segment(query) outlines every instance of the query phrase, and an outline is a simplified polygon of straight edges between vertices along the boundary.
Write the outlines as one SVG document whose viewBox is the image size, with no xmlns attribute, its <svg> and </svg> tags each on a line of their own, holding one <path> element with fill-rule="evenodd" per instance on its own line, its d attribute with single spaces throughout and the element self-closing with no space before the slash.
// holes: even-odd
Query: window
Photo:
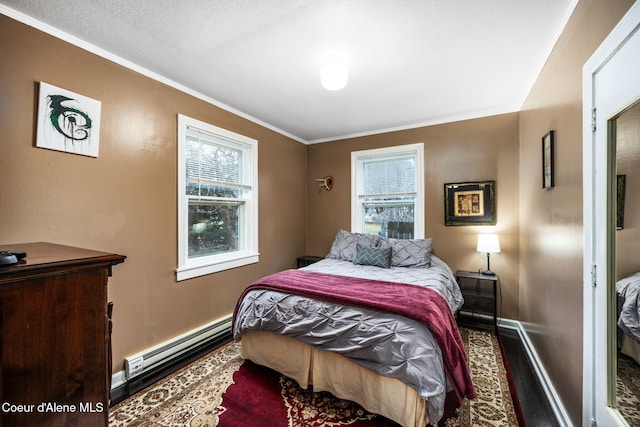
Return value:
<svg viewBox="0 0 640 427">
<path fill-rule="evenodd" d="M 257 140 L 178 114 L 178 259 L 177 280 L 182 280 L 258 262 L 257 177 Z"/>
<path fill-rule="evenodd" d="M 397 238 L 424 238 L 424 154 L 423 143 L 352 152 L 352 231 L 380 235 Z"/>
</svg>

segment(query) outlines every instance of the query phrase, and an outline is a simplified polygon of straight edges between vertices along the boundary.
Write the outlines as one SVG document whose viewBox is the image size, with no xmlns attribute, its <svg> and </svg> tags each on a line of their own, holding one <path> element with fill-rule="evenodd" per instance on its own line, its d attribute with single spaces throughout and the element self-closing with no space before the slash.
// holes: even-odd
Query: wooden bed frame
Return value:
<svg viewBox="0 0 640 427">
<path fill-rule="evenodd" d="M 381 415 L 406 427 L 425 427 L 428 422 L 427 401 L 420 397 L 415 390 L 396 379 L 382 376 L 356 364 L 336 353 L 319 349 L 290 337 L 277 335 L 270 332 L 249 330 L 241 336 L 241 353 L 242 357 L 260 365 L 268 367 L 298 382 L 301 387 L 306 389 L 311 384 L 314 391 L 327 391 L 339 398 L 356 402 L 370 412 Z"/>
</svg>

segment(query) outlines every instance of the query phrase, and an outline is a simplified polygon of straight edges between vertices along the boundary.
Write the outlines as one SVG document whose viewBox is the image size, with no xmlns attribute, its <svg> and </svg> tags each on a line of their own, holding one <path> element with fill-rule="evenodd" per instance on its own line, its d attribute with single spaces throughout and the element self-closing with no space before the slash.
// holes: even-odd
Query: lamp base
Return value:
<svg viewBox="0 0 640 427">
<path fill-rule="evenodd" d="M 496 274 L 493 272 L 489 270 L 487 270 L 482 272 L 483 275 L 491 276 L 495 276 Z"/>
</svg>

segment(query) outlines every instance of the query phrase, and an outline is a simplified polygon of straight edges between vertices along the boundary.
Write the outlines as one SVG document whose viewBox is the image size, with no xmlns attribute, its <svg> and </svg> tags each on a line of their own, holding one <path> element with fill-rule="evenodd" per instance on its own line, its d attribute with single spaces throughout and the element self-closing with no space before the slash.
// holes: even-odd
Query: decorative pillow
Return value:
<svg viewBox="0 0 640 427">
<path fill-rule="evenodd" d="M 383 237 L 382 236 L 379 247 L 392 247 L 392 252 L 391 265 L 403 267 L 430 267 L 431 263 L 432 242 L 432 238 L 422 239 L 399 239 Z"/>
<path fill-rule="evenodd" d="M 387 247 L 385 248 L 364 246 L 358 243 L 356 246 L 356 254 L 353 260 L 353 264 L 360 265 L 369 265 L 384 268 L 390 268 L 391 262 L 392 247 Z"/>
<path fill-rule="evenodd" d="M 349 261 L 353 261 L 356 254 L 357 246 L 358 242 L 364 246 L 374 247 L 378 244 L 380 237 L 376 235 L 357 233 L 352 233 L 341 229 L 336 235 L 329 253 L 326 257 L 327 258 Z"/>
</svg>

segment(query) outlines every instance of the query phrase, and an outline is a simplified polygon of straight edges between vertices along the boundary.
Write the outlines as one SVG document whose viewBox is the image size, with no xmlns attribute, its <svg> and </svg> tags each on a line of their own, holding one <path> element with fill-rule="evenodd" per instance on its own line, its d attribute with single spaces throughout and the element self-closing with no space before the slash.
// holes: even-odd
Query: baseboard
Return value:
<svg viewBox="0 0 640 427">
<path fill-rule="evenodd" d="M 551 381 L 528 335 L 521 322 L 514 320 L 501 318 L 498 325 L 502 328 L 514 330 L 518 333 L 519 338 L 522 343 L 528 358 L 535 373 L 553 410 L 557 420 L 561 426 L 571 427 L 572 424 L 564 406 Z"/>
<path fill-rule="evenodd" d="M 183 355 L 188 354 L 193 350 L 215 341 L 226 335 L 230 334 L 232 316 L 228 315 L 159 344 L 135 355 L 129 356 L 125 359 L 125 369 L 112 374 L 111 390 L 124 386 L 129 382 L 136 379 L 139 375 L 147 374 L 151 371 L 157 371 L 170 364 Z M 127 360 L 138 359 L 143 360 L 140 372 L 133 375 L 127 371 Z"/>
<path fill-rule="evenodd" d="M 125 372 L 126 371 L 122 370 L 112 374 L 111 387 L 112 390 L 123 385 L 127 382 Z"/>
</svg>

